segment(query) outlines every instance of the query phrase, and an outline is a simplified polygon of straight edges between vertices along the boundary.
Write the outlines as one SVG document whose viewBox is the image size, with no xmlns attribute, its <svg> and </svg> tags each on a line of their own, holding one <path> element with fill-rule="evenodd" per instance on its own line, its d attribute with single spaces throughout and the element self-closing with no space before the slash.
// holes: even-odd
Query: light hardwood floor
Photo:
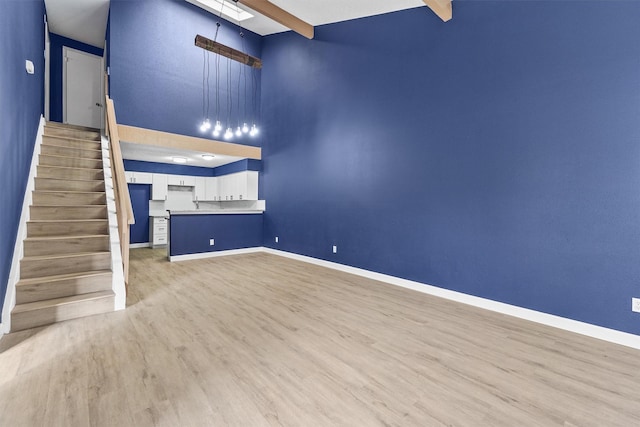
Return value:
<svg viewBox="0 0 640 427">
<path fill-rule="evenodd" d="M 0 426 L 319 426 L 640 426 L 640 352 L 626 348 L 331 270 L 267 254 L 254 254 L 168 264 L 162 250 L 133 249 L 128 310 L 96 316 L 5 336 L 0 342 Z"/>
</svg>

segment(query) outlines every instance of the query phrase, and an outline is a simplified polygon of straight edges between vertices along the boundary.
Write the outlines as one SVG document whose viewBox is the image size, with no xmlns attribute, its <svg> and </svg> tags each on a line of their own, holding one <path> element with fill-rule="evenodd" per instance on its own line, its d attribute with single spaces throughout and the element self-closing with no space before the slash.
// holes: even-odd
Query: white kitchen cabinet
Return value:
<svg viewBox="0 0 640 427">
<path fill-rule="evenodd" d="M 125 171 L 125 176 L 127 183 L 138 184 L 152 184 L 152 173 Z"/>
<path fill-rule="evenodd" d="M 168 186 L 167 175 L 161 174 L 153 174 L 152 179 L 152 195 L 151 200 L 166 200 L 168 195 Z"/>
<path fill-rule="evenodd" d="M 216 177 L 205 177 L 205 196 L 204 200 L 209 201 L 219 201 L 218 178 Z"/>
<path fill-rule="evenodd" d="M 170 175 L 167 175 L 168 179 L 168 185 L 175 186 L 195 186 L 195 176 Z"/>
<path fill-rule="evenodd" d="M 210 200 L 206 198 L 206 177 L 195 177 L 195 182 L 193 194 L 193 200 L 196 201 Z"/>
<path fill-rule="evenodd" d="M 167 218 L 163 217 L 152 217 L 150 223 L 150 237 L 151 247 L 154 248 L 159 246 L 163 246 L 167 245 L 168 241 L 168 222 Z"/>
<path fill-rule="evenodd" d="M 245 171 L 219 177 L 219 192 L 222 201 L 253 200 L 258 200 L 258 171 Z"/>
</svg>

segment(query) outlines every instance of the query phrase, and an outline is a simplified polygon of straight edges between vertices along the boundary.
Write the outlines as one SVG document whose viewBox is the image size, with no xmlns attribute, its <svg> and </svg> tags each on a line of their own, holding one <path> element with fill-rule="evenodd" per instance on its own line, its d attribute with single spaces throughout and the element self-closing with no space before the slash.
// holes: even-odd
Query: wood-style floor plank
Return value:
<svg viewBox="0 0 640 427">
<path fill-rule="evenodd" d="M 163 250 L 132 250 L 128 310 L 70 321 L 5 336 L 0 342 L 0 426 L 60 425 L 71 426 L 471 426 L 640 426 L 640 352 L 635 350 L 339 272 L 267 254 L 257 254 L 168 263 Z"/>
</svg>

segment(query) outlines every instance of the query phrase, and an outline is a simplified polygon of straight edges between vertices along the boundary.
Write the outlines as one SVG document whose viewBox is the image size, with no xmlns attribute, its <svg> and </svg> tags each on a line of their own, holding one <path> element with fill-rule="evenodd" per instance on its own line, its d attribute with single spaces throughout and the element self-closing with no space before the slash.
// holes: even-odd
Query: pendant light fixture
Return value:
<svg viewBox="0 0 640 427">
<path fill-rule="evenodd" d="M 258 97 L 257 70 L 263 65 L 260 59 L 246 54 L 245 37 L 241 23 L 240 14 L 243 9 L 237 8 L 238 0 L 232 0 L 236 5 L 238 12 L 237 24 L 240 28 L 239 36 L 242 47 L 242 51 L 223 45 L 217 41 L 221 23 L 216 22 L 216 32 L 213 40 L 197 35 L 195 45 L 207 51 L 203 57 L 203 114 L 204 118 L 199 127 L 202 132 L 210 132 L 213 138 L 221 138 L 225 140 L 240 139 L 245 135 L 255 137 L 259 133 L 257 124 L 258 106 Z M 209 52 L 215 53 L 215 120 L 211 122 L 209 118 L 210 94 L 210 63 Z M 221 109 L 220 88 L 221 69 L 220 65 L 221 56 L 227 57 L 226 70 L 226 119 Z M 233 73 L 232 61 L 238 63 L 238 74 Z M 237 88 L 233 86 L 232 75 L 237 75 Z M 219 0 L 221 7 L 225 7 L 225 0 Z M 248 70 L 244 66 L 251 67 L 250 77 Z M 248 82 L 251 77 L 250 93 Z M 234 102 L 237 106 L 234 110 Z"/>
</svg>

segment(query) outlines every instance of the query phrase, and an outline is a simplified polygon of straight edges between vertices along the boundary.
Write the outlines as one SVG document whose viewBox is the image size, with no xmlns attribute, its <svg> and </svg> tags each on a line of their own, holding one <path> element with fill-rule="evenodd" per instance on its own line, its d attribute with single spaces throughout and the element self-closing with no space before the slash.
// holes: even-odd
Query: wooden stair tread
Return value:
<svg viewBox="0 0 640 427">
<path fill-rule="evenodd" d="M 33 219 L 35 220 L 30 220 L 29 223 L 43 223 L 47 224 L 54 223 L 77 223 L 90 222 L 88 223 L 105 222 L 105 223 L 109 220 L 105 219 L 78 219 L 60 220 L 54 219 L 50 220 L 40 219 Z"/>
<path fill-rule="evenodd" d="M 57 147 L 70 150 L 74 150 L 93 151 L 100 151 L 101 153 L 102 149 L 100 148 L 96 149 L 92 148 L 88 148 L 70 147 L 61 145 L 49 144 L 45 144 L 49 147 Z M 44 153 L 44 155 L 52 155 L 50 154 Z"/>
<path fill-rule="evenodd" d="M 105 191 L 87 191 L 67 190 L 35 190 L 32 192 L 36 193 L 40 193 L 45 194 L 43 193 L 52 194 L 68 194 L 68 193 L 81 195 L 79 194 L 94 195 L 100 195 L 105 194 Z"/>
<path fill-rule="evenodd" d="M 91 160 L 99 162 L 103 160 L 101 159 L 83 158 L 76 156 L 64 155 L 58 154 L 54 154 L 42 153 L 41 152 L 40 157 L 50 158 L 69 159 L 74 159 Z M 87 151 L 100 151 L 98 150 L 84 150 Z M 60 146 L 55 146 L 58 147 Z M 83 150 L 85 149 L 80 149 Z"/>
<path fill-rule="evenodd" d="M 35 204 L 30 207 L 36 207 L 57 208 L 82 208 L 84 207 L 97 208 L 99 207 L 104 208 L 108 205 L 104 204 L 84 205 L 35 205 Z"/>
<path fill-rule="evenodd" d="M 63 129 L 79 130 L 80 131 L 95 132 L 99 133 L 101 129 L 77 125 L 53 121 L 47 121 L 45 124 L 45 128 L 48 126 Z"/>
<path fill-rule="evenodd" d="M 53 135 L 47 135 L 45 132 L 44 136 L 48 138 L 54 138 L 67 140 L 78 141 L 97 144 L 101 144 L 101 141 L 97 140 L 87 139 L 83 138 L 79 138 L 71 136 Z"/>
<path fill-rule="evenodd" d="M 103 170 L 102 168 L 98 169 L 94 168 L 86 168 L 74 167 L 62 166 L 44 165 L 40 165 L 37 167 L 42 168 L 48 168 L 64 170 L 81 170 L 85 171 L 102 172 Z M 65 180 L 67 179 L 62 179 Z M 97 180 L 92 180 L 95 181 Z"/>
<path fill-rule="evenodd" d="M 112 297 L 114 296 L 114 292 L 110 290 L 108 291 L 102 291 L 85 294 L 80 294 L 68 297 L 32 302 L 21 304 L 17 304 L 14 308 L 12 312 L 13 315 L 25 312 L 69 304 Z"/>
<path fill-rule="evenodd" d="M 85 238 L 100 238 L 109 237 L 109 234 L 88 234 L 84 235 L 60 236 L 44 236 L 28 237 L 23 240 L 28 241 L 34 241 L 47 240 L 51 241 L 60 240 L 72 239 Z"/>
<path fill-rule="evenodd" d="M 59 181 L 68 182 L 87 182 L 100 183 L 104 183 L 104 181 L 100 179 L 96 180 L 97 179 L 80 179 L 76 178 L 70 179 L 42 177 L 37 177 L 36 175 L 36 179 L 43 180 Z M 50 191 L 48 190 L 35 190 L 38 191 Z M 52 166 L 48 166 L 46 167 L 50 167 Z M 73 169 L 75 168 L 71 168 L 69 169 Z M 98 169 L 101 170 L 103 169 Z M 55 191 L 57 190 L 52 190 Z"/>
<path fill-rule="evenodd" d="M 51 259 L 60 259 L 62 260 L 67 258 L 82 257 L 90 255 L 99 255 L 110 254 L 110 251 L 99 251 L 97 252 L 80 252 L 68 254 L 58 254 L 46 255 L 30 256 L 26 256 L 21 259 L 24 261 L 33 261 Z"/>
<path fill-rule="evenodd" d="M 16 286 L 21 287 L 28 286 L 40 283 L 45 283 L 60 281 L 74 278 L 87 277 L 92 277 L 104 275 L 112 274 L 112 270 L 94 270 L 84 272 L 63 274 L 57 275 L 46 276 L 42 276 L 34 278 L 20 279 Z"/>
</svg>

